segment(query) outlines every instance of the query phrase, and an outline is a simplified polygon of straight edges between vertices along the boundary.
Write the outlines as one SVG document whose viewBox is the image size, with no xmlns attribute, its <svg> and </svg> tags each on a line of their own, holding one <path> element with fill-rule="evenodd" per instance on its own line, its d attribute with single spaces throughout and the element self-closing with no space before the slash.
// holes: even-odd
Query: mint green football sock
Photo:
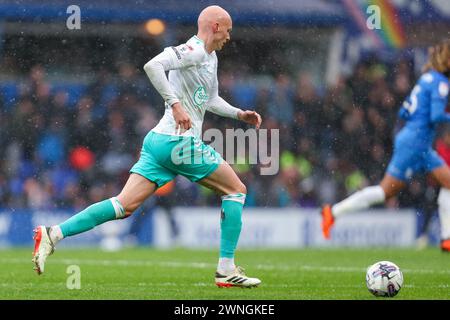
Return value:
<svg viewBox="0 0 450 320">
<path fill-rule="evenodd" d="M 245 200 L 245 194 L 241 193 L 227 195 L 222 197 L 221 228 L 220 253 L 220 258 L 233 258 L 240 234 L 242 226 L 242 213 Z"/>
<path fill-rule="evenodd" d="M 70 218 L 61 224 L 59 226 L 64 237 L 72 236 L 93 229 L 94 227 L 109 221 L 126 217 L 125 216 L 125 212 L 122 206 L 116 197 L 111 198 L 94 204 Z"/>
</svg>

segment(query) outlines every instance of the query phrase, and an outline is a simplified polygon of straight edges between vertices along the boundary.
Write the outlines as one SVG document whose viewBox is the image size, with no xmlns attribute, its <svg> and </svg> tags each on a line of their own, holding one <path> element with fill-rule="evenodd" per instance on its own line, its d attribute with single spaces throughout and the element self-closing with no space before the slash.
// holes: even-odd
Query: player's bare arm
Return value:
<svg viewBox="0 0 450 320">
<path fill-rule="evenodd" d="M 242 111 L 242 110 L 238 112 L 238 119 L 246 123 L 257 126 L 256 127 L 258 130 L 262 122 L 262 118 L 257 112 L 248 110 L 246 111 Z"/>
<path fill-rule="evenodd" d="M 172 112 L 174 119 L 176 123 L 176 129 L 180 128 L 185 130 L 189 130 L 192 126 L 190 117 L 189 116 L 181 104 L 181 103 L 177 102 L 172 105 Z"/>
</svg>

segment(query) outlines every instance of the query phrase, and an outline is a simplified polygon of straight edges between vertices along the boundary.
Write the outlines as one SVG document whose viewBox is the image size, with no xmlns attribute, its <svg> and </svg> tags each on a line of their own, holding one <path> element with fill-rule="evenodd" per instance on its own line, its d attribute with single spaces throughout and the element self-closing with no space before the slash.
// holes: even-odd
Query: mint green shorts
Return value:
<svg viewBox="0 0 450 320">
<path fill-rule="evenodd" d="M 199 139 L 194 137 L 175 136 L 162 134 L 151 131 L 145 137 L 138 162 L 131 168 L 130 173 L 136 173 L 155 183 L 160 187 L 172 180 L 179 174 L 184 176 L 190 180 L 196 182 L 208 176 L 218 168 L 219 164 L 223 162 L 222 156 L 211 147 Z"/>
</svg>

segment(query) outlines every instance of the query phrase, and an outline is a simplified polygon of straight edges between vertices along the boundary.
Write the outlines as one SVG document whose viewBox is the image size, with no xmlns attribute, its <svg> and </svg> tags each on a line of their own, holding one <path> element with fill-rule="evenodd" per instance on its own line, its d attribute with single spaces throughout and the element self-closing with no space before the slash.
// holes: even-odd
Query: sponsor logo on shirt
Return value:
<svg viewBox="0 0 450 320">
<path fill-rule="evenodd" d="M 204 86 L 199 86 L 195 91 L 193 96 L 194 102 L 198 107 L 202 106 L 209 98 L 205 88 Z"/>
</svg>

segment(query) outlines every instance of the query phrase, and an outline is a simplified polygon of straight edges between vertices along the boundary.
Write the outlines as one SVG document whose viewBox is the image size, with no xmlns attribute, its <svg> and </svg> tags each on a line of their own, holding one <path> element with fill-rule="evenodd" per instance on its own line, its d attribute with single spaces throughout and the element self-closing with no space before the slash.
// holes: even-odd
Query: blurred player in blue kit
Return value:
<svg viewBox="0 0 450 320">
<path fill-rule="evenodd" d="M 423 69 L 423 73 L 410 94 L 399 111 L 398 116 L 405 121 L 405 126 L 396 135 L 392 159 L 382 180 L 379 185 L 367 187 L 357 192 L 338 203 L 332 206 L 327 204 L 322 207 L 322 231 L 325 238 L 329 240 L 331 230 L 337 218 L 345 214 L 365 209 L 376 204 L 382 203 L 387 199 L 397 195 L 406 185 L 413 175 L 420 172 L 429 173 L 434 177 L 441 187 L 438 198 L 438 206 L 441 229 L 441 250 L 450 252 L 450 169 L 432 147 L 434 141 L 436 128 L 439 123 L 450 122 L 450 114 L 445 113 L 448 99 L 450 70 L 450 40 L 446 39 L 429 49 L 429 59 Z"/>
</svg>

